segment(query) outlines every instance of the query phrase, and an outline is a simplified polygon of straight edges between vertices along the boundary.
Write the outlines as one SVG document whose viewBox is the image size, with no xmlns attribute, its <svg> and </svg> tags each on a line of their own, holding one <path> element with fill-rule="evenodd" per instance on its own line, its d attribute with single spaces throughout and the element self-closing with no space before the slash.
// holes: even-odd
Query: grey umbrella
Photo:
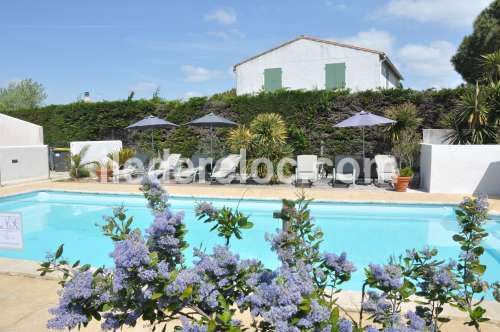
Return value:
<svg viewBox="0 0 500 332">
<path fill-rule="evenodd" d="M 334 126 L 339 128 L 348 127 L 362 127 L 362 136 L 363 148 L 362 146 L 363 163 L 364 165 L 365 151 L 365 135 L 364 128 L 367 127 L 379 125 L 396 123 L 396 121 L 376 115 L 366 111 L 360 111 L 353 116 L 347 119 L 342 121 Z"/>
<path fill-rule="evenodd" d="M 188 123 L 188 125 L 201 127 L 205 127 L 210 128 L 210 157 L 212 157 L 213 147 L 213 127 L 232 127 L 237 126 L 237 123 L 222 117 L 218 116 L 213 113 L 208 113 L 210 114 L 205 115 Z"/>
<path fill-rule="evenodd" d="M 151 115 L 125 128 L 127 129 L 136 130 L 151 129 L 151 140 L 152 148 L 154 151 L 154 144 L 153 129 L 160 128 L 171 129 L 179 126 L 173 123 Z"/>
</svg>

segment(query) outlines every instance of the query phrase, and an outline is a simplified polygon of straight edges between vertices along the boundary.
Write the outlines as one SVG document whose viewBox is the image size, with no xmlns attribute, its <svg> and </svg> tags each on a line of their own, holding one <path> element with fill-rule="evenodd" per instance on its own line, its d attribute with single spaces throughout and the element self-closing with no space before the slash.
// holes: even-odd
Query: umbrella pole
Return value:
<svg viewBox="0 0 500 332">
<path fill-rule="evenodd" d="M 363 177 L 364 177 L 363 181 L 366 182 L 365 169 L 365 134 L 364 125 L 362 128 L 362 163 L 363 170 L 362 168 L 363 173 Z"/>
<path fill-rule="evenodd" d="M 154 146 L 154 129 L 152 129 L 151 132 L 151 143 L 153 155 L 154 155 L 155 151 Z"/>
<path fill-rule="evenodd" d="M 211 165 L 211 171 L 213 171 L 213 139 L 213 127 L 211 123 L 210 125 L 210 149 Z"/>
</svg>

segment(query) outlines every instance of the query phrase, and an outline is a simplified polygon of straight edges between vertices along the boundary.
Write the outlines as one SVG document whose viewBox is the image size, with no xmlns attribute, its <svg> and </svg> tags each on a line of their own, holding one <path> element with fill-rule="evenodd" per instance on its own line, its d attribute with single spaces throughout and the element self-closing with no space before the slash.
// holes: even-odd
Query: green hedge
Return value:
<svg viewBox="0 0 500 332">
<path fill-rule="evenodd" d="M 319 153 L 321 145 L 326 156 L 358 153 L 361 148 L 361 138 L 360 131 L 356 129 L 335 129 L 333 125 L 353 114 L 352 104 L 376 114 L 382 114 L 386 107 L 410 101 L 416 105 L 420 116 L 424 119 L 423 128 L 439 128 L 444 115 L 453 109 L 458 97 L 462 92 L 462 88 L 452 89 L 418 91 L 407 89 L 398 89 L 352 93 L 345 91 L 280 91 L 273 93 L 264 93 L 254 96 L 238 96 L 228 93 L 183 101 L 140 100 L 134 101 L 110 101 L 91 103 L 80 102 L 64 105 L 52 105 L 32 110 L 13 111 L 7 114 L 44 126 L 45 143 L 57 147 L 68 146 L 70 141 L 120 139 L 127 145 L 133 145 L 140 141 L 140 146 L 147 147 L 150 138 L 147 133 L 141 134 L 131 133 L 123 128 L 151 114 L 161 117 L 178 124 L 184 124 L 209 112 L 213 112 L 242 124 L 248 124 L 257 114 L 265 112 L 275 112 L 283 115 L 289 127 L 290 135 L 290 144 L 296 148 L 295 153 Z M 189 156 L 200 148 L 206 146 L 206 133 L 196 128 L 186 127 L 169 132 L 156 131 L 155 135 L 162 146 Z M 389 151 L 389 147 L 382 128 L 378 127 L 366 130 L 367 151 L 378 153 Z M 219 138 L 218 150 L 221 154 L 224 149 L 224 137 L 226 130 L 217 131 Z"/>
</svg>

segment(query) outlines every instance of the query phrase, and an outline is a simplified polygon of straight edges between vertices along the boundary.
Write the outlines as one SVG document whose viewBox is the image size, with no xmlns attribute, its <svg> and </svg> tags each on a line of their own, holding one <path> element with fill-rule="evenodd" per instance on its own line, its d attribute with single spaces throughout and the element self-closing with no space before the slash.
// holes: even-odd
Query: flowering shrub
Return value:
<svg viewBox="0 0 500 332">
<path fill-rule="evenodd" d="M 479 260 L 484 250 L 480 245 L 486 234 L 482 226 L 486 220 L 488 208 L 486 198 L 465 199 L 456 211 L 460 232 L 453 238 L 461 245 L 461 254 L 456 261 L 445 262 L 435 259 L 438 253 L 436 249 L 408 250 L 404 256 L 391 258 L 386 265 L 370 264 L 365 270 L 366 278 L 362 290 L 362 307 L 356 318 L 337 302 L 343 283 L 347 282 L 356 268 L 345 253 L 322 252 L 320 246 L 324 234 L 315 226 L 308 207 L 309 201 L 302 197 L 295 201 L 284 200 L 282 210 L 278 214 L 284 226 L 274 234 L 267 235 L 267 239 L 280 261 L 280 266 L 272 271 L 256 260 L 243 260 L 229 250 L 232 238 L 241 239 L 243 230 L 253 226 L 245 215 L 227 208 L 217 209 L 205 202 L 197 204 L 196 213 L 200 220 L 215 224 L 212 229 L 225 240 L 226 246 L 215 246 L 210 254 L 195 247 L 193 266 L 185 266 L 184 251 L 188 246 L 184 238 L 186 234 L 182 213 L 174 214 L 170 211 L 166 193 L 156 182 L 146 179 L 142 189 L 153 214 L 153 222 L 143 235 L 139 229 L 132 229 L 133 219 L 127 217 L 124 207 L 113 210 L 113 216 L 105 218 L 104 232 L 115 244 L 111 255 L 115 266 L 111 269 L 99 268 L 94 270 L 77 262 L 70 266 L 62 257 L 63 245 L 40 266 L 41 275 L 59 270 L 63 274 L 59 305 L 49 311 L 54 315 L 47 325 L 51 329 L 79 328 L 88 324 L 91 319 L 99 320 L 103 330 L 117 330 L 124 326 L 135 326 L 139 319 L 165 331 L 169 322 L 177 324 L 176 331 L 271 331 L 284 332 L 417 331 L 438 331 L 448 319 L 442 316 L 444 305 L 451 304 L 469 314 L 468 324 L 478 329 L 485 318 L 485 311 L 480 305 L 484 294 L 490 286 L 480 279 L 486 268 Z M 402 312 L 402 305 L 415 299 L 413 295 L 418 296 L 416 311 Z M 250 322 L 244 323 L 237 318 L 237 314 L 245 312 L 251 316 Z M 491 286 L 495 299 L 500 297 L 500 282 Z"/>
</svg>

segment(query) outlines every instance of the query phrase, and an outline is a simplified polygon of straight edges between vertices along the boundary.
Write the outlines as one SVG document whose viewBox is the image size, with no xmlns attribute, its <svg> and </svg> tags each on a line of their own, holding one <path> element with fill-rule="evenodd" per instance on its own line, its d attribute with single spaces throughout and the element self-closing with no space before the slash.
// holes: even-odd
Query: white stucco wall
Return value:
<svg viewBox="0 0 500 332">
<path fill-rule="evenodd" d="M 423 129 L 423 143 L 432 144 L 449 144 L 450 141 L 449 136 L 453 133 L 453 129 Z"/>
<path fill-rule="evenodd" d="M 451 193 L 474 194 L 485 193 L 491 195 L 500 195 L 500 145 L 445 145 L 421 144 L 420 168 L 421 186 L 423 190 L 433 193 Z"/>
<path fill-rule="evenodd" d="M 3 114 L 0 114 L 0 146 L 34 145 L 43 145 L 43 127 Z"/>
<path fill-rule="evenodd" d="M 394 72 L 384 60 L 381 65 L 381 82 L 380 87 L 383 88 L 397 88 L 399 85 L 399 80 Z"/>
<path fill-rule="evenodd" d="M 0 185 L 12 184 L 26 181 L 43 180 L 49 178 L 48 147 L 45 145 L 27 145 L 25 146 L 0 146 Z"/>
<path fill-rule="evenodd" d="M 342 47 L 305 39 L 300 39 L 235 67 L 237 95 L 257 93 L 263 90 L 264 82 L 264 70 L 268 68 L 282 68 L 282 88 L 312 90 L 325 88 L 325 65 L 331 63 L 346 63 L 346 87 L 356 91 L 386 87 L 385 80 L 382 79 L 382 67 L 379 54 Z"/>
<path fill-rule="evenodd" d="M 84 146 L 89 145 L 89 149 L 82 160 L 83 163 L 86 163 L 96 161 L 100 161 L 105 160 L 108 153 L 116 152 L 122 149 L 122 142 L 118 140 L 112 141 L 80 141 L 70 142 L 70 150 L 72 155 L 79 153 Z"/>
</svg>

